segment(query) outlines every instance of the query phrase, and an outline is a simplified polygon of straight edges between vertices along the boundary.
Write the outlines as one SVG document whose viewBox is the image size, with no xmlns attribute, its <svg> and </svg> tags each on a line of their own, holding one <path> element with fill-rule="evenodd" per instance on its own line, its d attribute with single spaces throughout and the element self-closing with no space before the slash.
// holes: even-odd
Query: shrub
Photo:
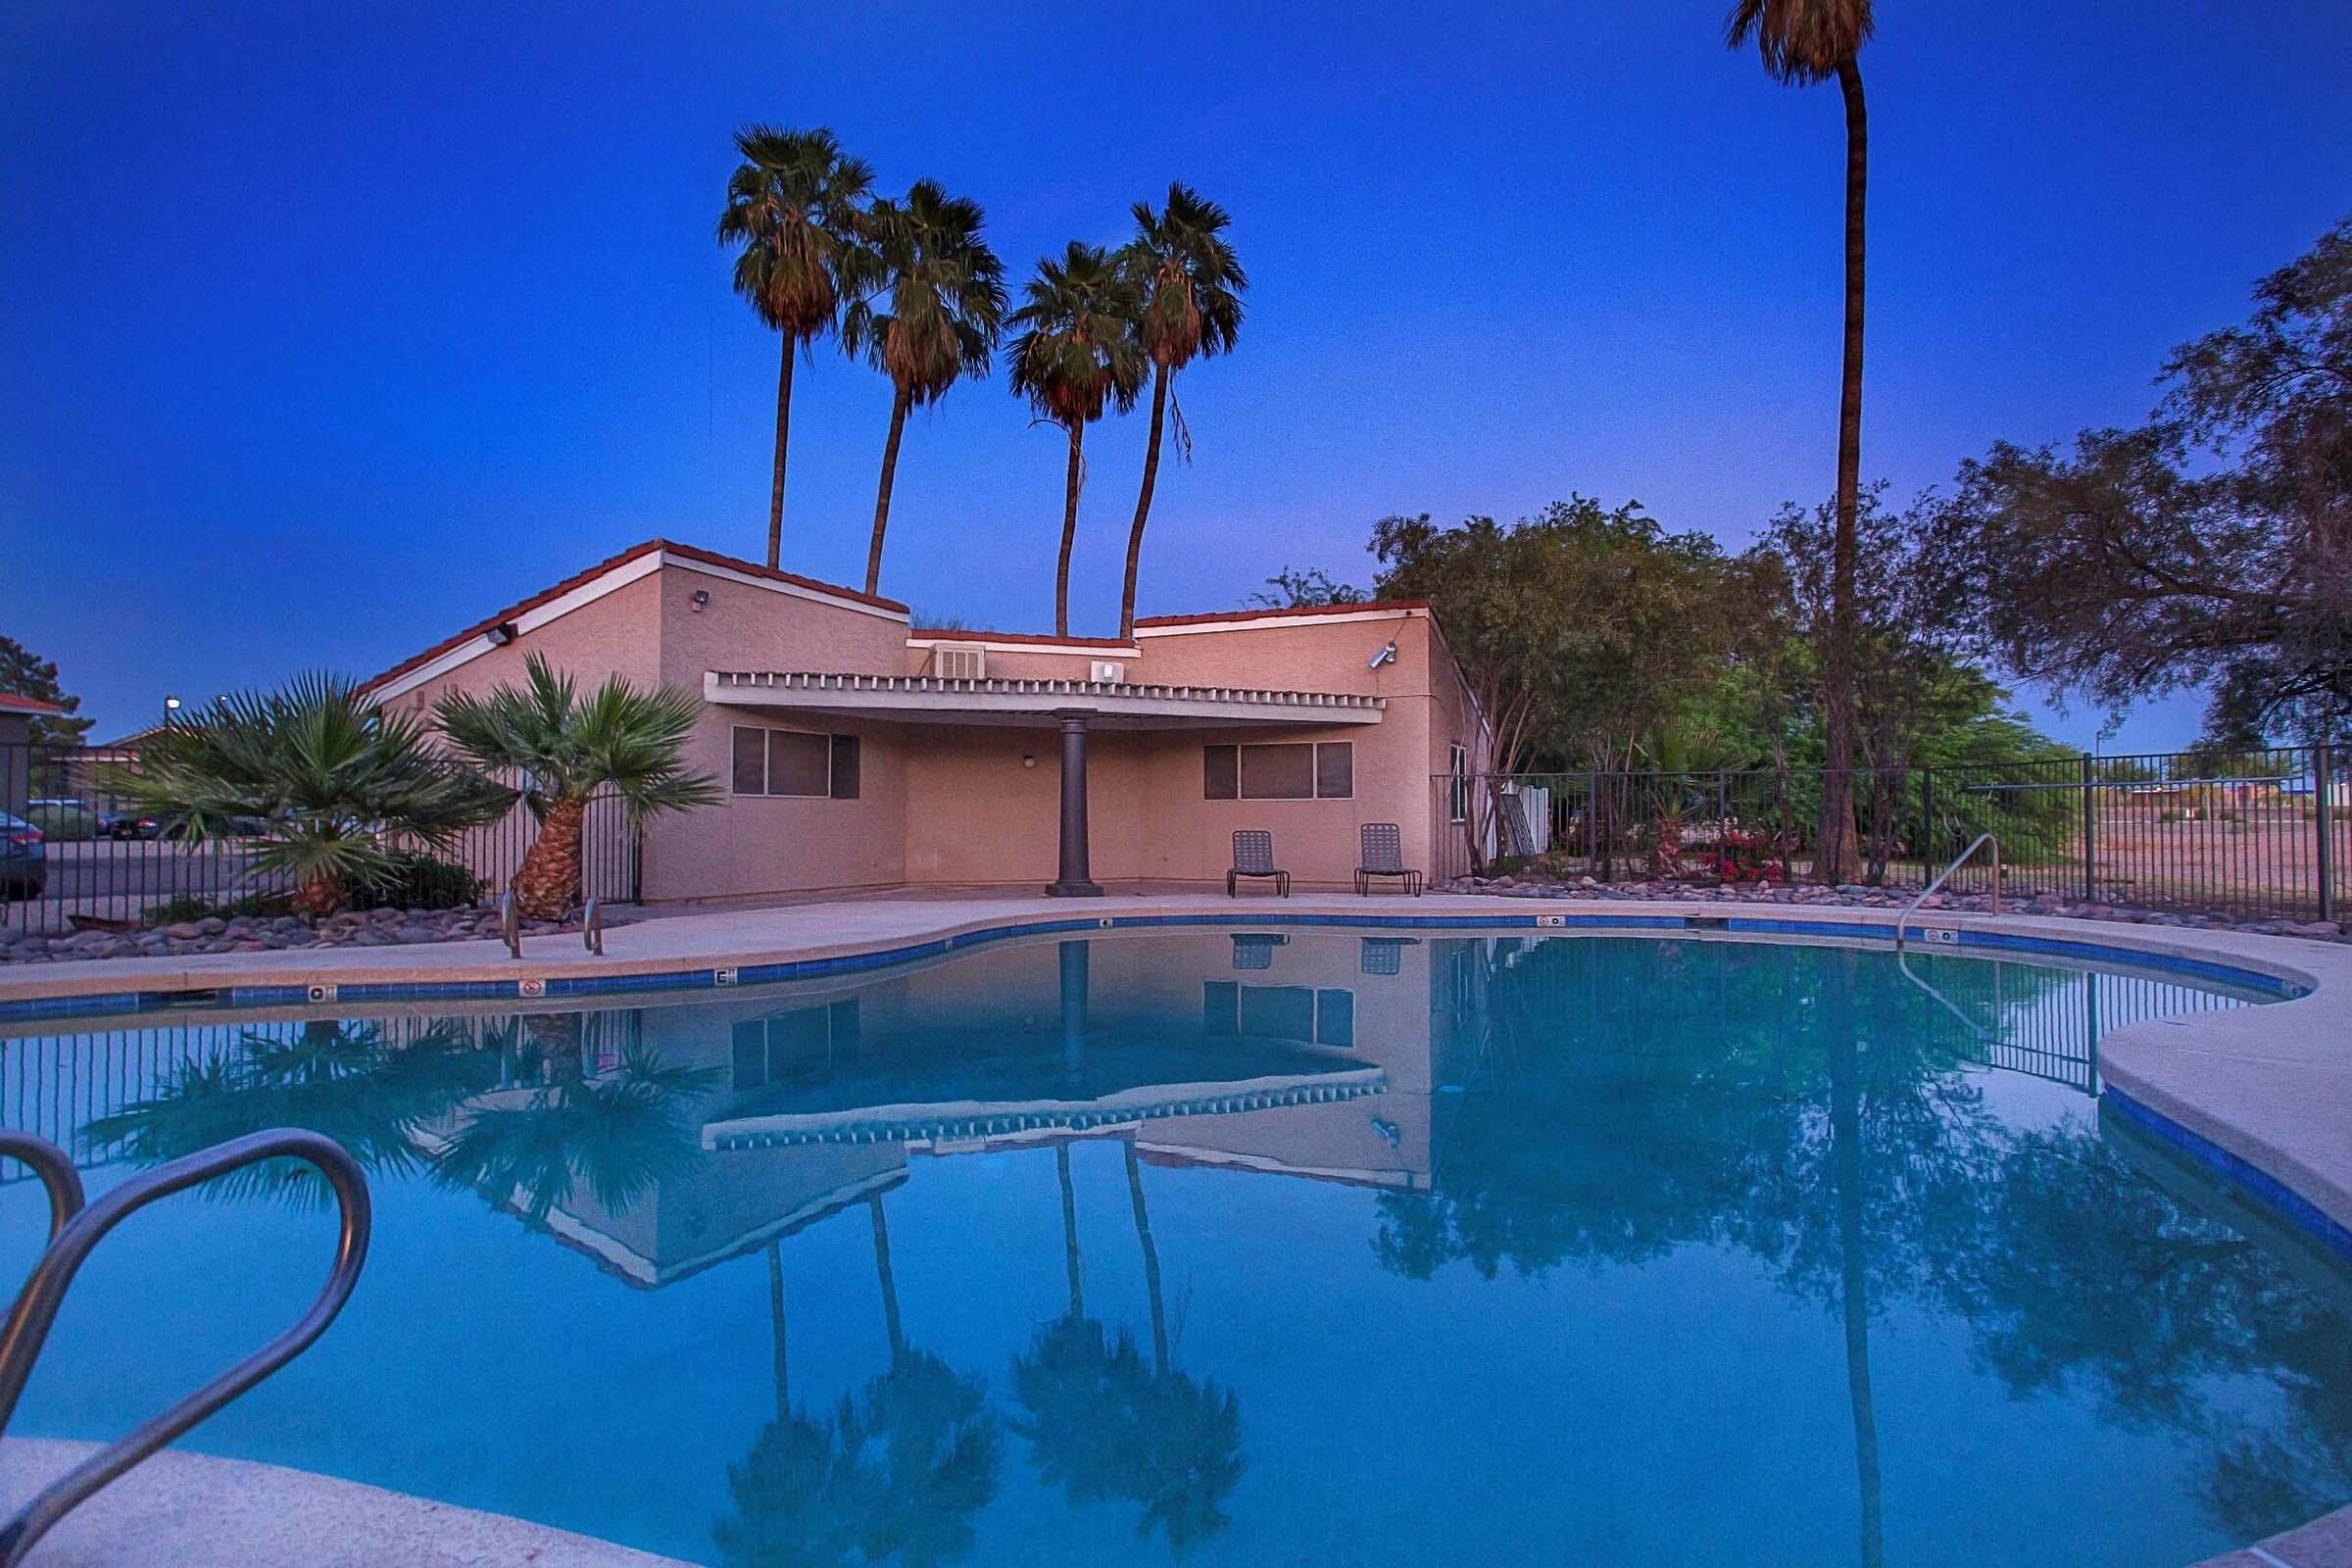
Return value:
<svg viewBox="0 0 2352 1568">
<path fill-rule="evenodd" d="M 76 807 L 31 807 L 24 811 L 24 819 L 40 830 L 49 842 L 85 842 L 95 838 L 97 821 L 94 813 Z"/>
<path fill-rule="evenodd" d="M 482 884 L 466 866 L 423 853 L 396 851 L 387 855 L 387 874 L 377 883 L 355 883 L 350 892 L 350 908 L 361 910 L 384 907 L 439 909 L 474 906 L 482 900 Z"/>
</svg>

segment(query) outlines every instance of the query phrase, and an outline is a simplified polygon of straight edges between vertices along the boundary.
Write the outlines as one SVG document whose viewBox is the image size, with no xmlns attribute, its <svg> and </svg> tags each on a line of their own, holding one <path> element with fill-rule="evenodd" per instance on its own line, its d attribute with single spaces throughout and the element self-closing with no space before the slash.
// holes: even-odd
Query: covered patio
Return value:
<svg viewBox="0 0 2352 1568">
<path fill-rule="evenodd" d="M 704 699 L 751 723 L 763 716 L 797 721 L 837 720 L 895 727 L 906 751 L 919 754 L 947 728 L 1004 733 L 1054 732 L 1058 736 L 1057 873 L 1044 891 L 1055 897 L 1098 897 L 1104 891 L 1095 877 L 1090 841 L 1089 742 L 1099 731 L 1120 736 L 1198 737 L 1206 747 L 1186 793 L 1194 800 L 1240 799 L 1246 736 L 1355 730 L 1383 722 L 1387 699 L 1356 694 L 1251 687 L 1153 684 L 1040 677 L 963 677 L 800 671 L 709 671 L 704 676 Z M 1299 740 L 1310 773 L 1301 799 L 1353 797 L 1353 747 L 1340 741 L 1330 762 L 1315 741 Z M 1146 817 L 1177 805 L 1175 770 L 1163 767 L 1136 800 Z M 929 811 L 954 811 L 956 798 L 909 778 L 906 810 L 910 823 Z M 1229 793 L 1220 775 L 1225 751 L 1232 754 Z M 1344 760 L 1345 788 L 1327 794 L 1327 778 L 1336 783 Z M 1021 766 L 1035 767 L 1036 753 L 1023 753 Z"/>
</svg>

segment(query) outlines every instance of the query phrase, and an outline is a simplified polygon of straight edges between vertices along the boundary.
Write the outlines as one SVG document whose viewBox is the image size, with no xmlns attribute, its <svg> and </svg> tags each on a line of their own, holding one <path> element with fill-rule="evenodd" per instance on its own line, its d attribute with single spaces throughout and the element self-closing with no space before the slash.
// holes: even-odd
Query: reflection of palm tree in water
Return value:
<svg viewBox="0 0 2352 1568">
<path fill-rule="evenodd" d="M 1154 1352 L 1149 1366 L 1129 1334 L 1108 1335 L 1102 1324 L 1086 1317 L 1067 1145 L 1057 1147 L 1070 1304 L 1065 1316 L 1040 1329 L 1027 1353 L 1014 1359 L 1010 1382 L 1027 1415 L 1016 1426 L 1043 1480 L 1059 1485 L 1074 1503 L 1121 1496 L 1139 1505 L 1138 1534 L 1161 1532 L 1178 1550 L 1227 1525 L 1222 1504 L 1242 1476 L 1238 1399 L 1231 1392 L 1188 1375 L 1171 1365 L 1161 1276 L 1134 1146 L 1123 1144 L 1130 1198 L 1143 1258 Z"/>
<path fill-rule="evenodd" d="M 1860 1554 L 1863 1568 L 1880 1568 L 1884 1560 L 1881 1467 L 1871 1381 L 1866 1249 L 1855 1040 L 1843 1029 L 1830 1043 L 1833 1181 L 1836 1189 L 1840 1268 L 1840 1297 L 1849 1401 L 1854 1432 L 1860 1506 Z"/>
<path fill-rule="evenodd" d="M 780 1568 L 895 1559 L 911 1566 L 943 1564 L 968 1552 L 976 1540 L 971 1518 L 996 1495 L 1001 1452 L 997 1424 L 980 1380 L 957 1374 L 936 1356 L 906 1345 L 895 1283 L 886 1217 L 877 1195 L 869 1205 L 891 1367 L 844 1399 L 830 1420 L 816 1419 L 793 1407 L 790 1396 L 785 1290 L 777 1242 L 766 1246 L 776 1408 L 744 1460 L 727 1469 L 733 1511 L 713 1526 L 713 1540 L 729 1568 Z"/>
</svg>

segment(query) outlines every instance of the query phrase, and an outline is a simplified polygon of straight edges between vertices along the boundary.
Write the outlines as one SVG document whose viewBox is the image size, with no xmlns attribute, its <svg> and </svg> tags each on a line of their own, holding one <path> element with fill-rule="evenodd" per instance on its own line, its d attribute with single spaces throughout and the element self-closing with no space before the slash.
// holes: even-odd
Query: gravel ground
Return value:
<svg viewBox="0 0 2352 1568">
<path fill-rule="evenodd" d="M 393 946 L 473 940 L 498 941 L 500 917 L 494 908 L 466 908 L 438 910 L 386 908 L 366 912 L 348 911 L 319 920 L 297 915 L 218 917 L 134 930 L 90 929 L 68 935 L 0 935 L 0 963 L 17 964 L 52 961 Z M 578 922 L 524 921 L 523 934 L 536 935 L 578 929 Z"/>
<path fill-rule="evenodd" d="M 1599 882 L 1588 876 L 1566 880 L 1507 876 L 1492 879 L 1470 877 L 1436 885 L 1437 891 L 1533 899 L 1636 902 L 1654 900 L 1705 900 L 1781 906 L 1903 908 L 1917 896 L 1918 888 L 1843 885 L 1834 888 L 1752 883 L 1718 886 L 1684 883 Z M 2340 942 L 2350 940 L 2343 923 L 2231 916 L 2228 914 L 2146 909 L 2046 896 L 2003 898 L 2001 913 L 2060 916 L 2111 922 L 2290 936 Z M 1983 895 L 1936 895 L 1924 902 L 1922 910 L 1989 913 L 1988 900 Z"/>
</svg>

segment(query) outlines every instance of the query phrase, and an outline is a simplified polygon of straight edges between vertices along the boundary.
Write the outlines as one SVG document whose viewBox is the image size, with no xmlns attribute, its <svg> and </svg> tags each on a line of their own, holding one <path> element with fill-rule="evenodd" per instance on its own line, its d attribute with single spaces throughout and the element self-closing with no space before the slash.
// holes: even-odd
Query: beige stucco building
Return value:
<svg viewBox="0 0 2352 1568">
<path fill-rule="evenodd" d="M 706 705 L 691 744 L 691 765 L 721 780 L 722 805 L 653 821 L 644 833 L 641 893 L 656 902 L 923 885 L 1026 886 L 1081 895 L 1105 883 L 1222 886 L 1237 828 L 1272 831 L 1277 861 L 1303 887 L 1350 885 L 1363 822 L 1397 823 L 1407 864 L 1428 867 L 1433 833 L 1447 830 L 1450 792 L 1432 786 L 1473 748 L 1477 711 L 1426 604 L 1405 602 L 1141 619 L 1132 642 L 911 628 L 905 605 L 684 545 L 654 539 L 485 618 L 374 678 L 368 691 L 387 708 L 423 711 L 443 693 L 519 681 L 534 651 L 587 685 L 612 674 L 698 690 Z"/>
</svg>

